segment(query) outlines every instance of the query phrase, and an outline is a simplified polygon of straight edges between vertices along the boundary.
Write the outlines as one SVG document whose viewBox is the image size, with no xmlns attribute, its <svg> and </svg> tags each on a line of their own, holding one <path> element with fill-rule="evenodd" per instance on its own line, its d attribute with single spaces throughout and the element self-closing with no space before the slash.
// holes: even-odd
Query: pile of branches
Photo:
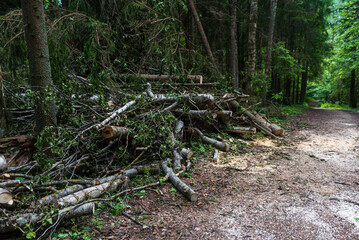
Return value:
<svg viewBox="0 0 359 240">
<path fill-rule="evenodd" d="M 246 134 L 254 134 L 257 128 L 274 138 L 284 132 L 281 128 L 271 123 L 263 116 L 244 107 L 249 96 L 239 92 L 217 96 L 207 93 L 185 92 L 174 94 L 158 94 L 153 92 L 151 83 L 146 83 L 142 93 L 132 94 L 111 91 L 107 86 L 101 86 L 111 93 L 108 101 L 102 101 L 102 105 L 94 104 L 99 96 L 83 97 L 81 102 L 75 96 L 63 96 L 62 101 L 71 101 L 77 103 L 72 106 L 77 117 L 87 108 L 91 114 L 81 121 L 81 126 L 77 129 L 72 127 L 65 130 L 57 131 L 51 127 L 40 136 L 22 135 L 0 139 L 0 151 L 4 153 L 0 158 L 0 206 L 2 214 L 0 221 L 0 234 L 17 230 L 24 232 L 30 227 L 41 229 L 46 228 L 42 236 L 49 231 L 53 231 L 62 220 L 94 213 L 95 202 L 102 201 L 111 202 L 128 192 L 158 185 L 162 182 L 169 181 L 190 201 L 197 201 L 199 195 L 180 178 L 182 174 L 191 169 L 193 153 L 190 142 L 199 141 L 215 148 L 215 158 L 220 151 L 230 151 L 230 143 L 221 137 L 214 137 L 217 133 Z M 140 174 L 161 174 L 165 177 L 159 181 L 146 186 L 130 187 L 130 179 Z M 22 113 L 31 118 L 32 110 L 11 109 L 13 115 Z M 83 78 L 76 76 L 76 81 L 90 82 Z M 105 194 L 108 198 L 100 198 Z M 201 79 L 199 86 L 203 84 Z"/>
</svg>

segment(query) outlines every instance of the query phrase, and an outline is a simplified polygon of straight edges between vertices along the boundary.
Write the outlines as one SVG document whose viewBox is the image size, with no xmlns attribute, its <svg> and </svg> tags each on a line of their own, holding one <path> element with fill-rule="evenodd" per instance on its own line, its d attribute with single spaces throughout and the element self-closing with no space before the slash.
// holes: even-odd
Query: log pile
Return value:
<svg viewBox="0 0 359 240">
<path fill-rule="evenodd" d="M 113 201 L 122 194 L 131 191 L 130 180 L 140 174 L 163 174 L 163 181 L 168 181 L 190 201 L 198 201 L 199 194 L 182 180 L 181 176 L 193 166 L 192 159 L 194 153 L 189 143 L 195 141 L 212 146 L 215 151 L 214 162 L 219 160 L 221 152 L 231 151 L 231 143 L 215 135 L 226 132 L 234 135 L 255 134 L 259 129 L 274 138 L 282 134 L 283 130 L 254 111 L 244 108 L 244 101 L 248 96 L 241 93 L 227 94 L 219 97 L 208 93 L 182 92 L 175 94 L 159 94 L 153 92 L 149 82 L 143 92 L 136 95 L 120 94 L 117 107 L 111 111 L 92 106 L 87 103 L 81 106 L 87 106 L 91 114 L 84 126 L 76 130 L 69 141 L 59 141 L 56 146 L 51 142 L 42 150 L 35 149 L 36 137 L 25 135 L 0 139 L 0 159 L 0 205 L 6 215 L 0 218 L 0 233 L 9 232 L 30 224 L 43 228 L 42 224 L 50 215 L 39 212 L 45 206 L 50 206 L 59 210 L 50 216 L 64 219 L 94 213 L 95 201 Z M 33 152 L 49 155 L 49 164 L 45 164 L 39 160 L 35 161 L 32 157 Z M 186 76 L 188 78 L 201 83 L 202 76 Z M 124 159 L 127 155 L 127 167 L 123 167 Z M 152 187 L 160 182 L 138 188 Z M 55 157 L 56 150 L 62 153 Z M 24 152 L 28 153 L 26 158 L 22 157 Z M 49 224 L 48 229 L 57 226 Z M 44 181 L 39 179 L 49 179 Z"/>
</svg>

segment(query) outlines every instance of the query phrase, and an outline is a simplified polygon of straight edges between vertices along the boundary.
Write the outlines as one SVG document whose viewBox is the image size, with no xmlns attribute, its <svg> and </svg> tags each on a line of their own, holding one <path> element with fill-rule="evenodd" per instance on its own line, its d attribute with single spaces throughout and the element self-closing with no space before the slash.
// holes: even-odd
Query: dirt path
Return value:
<svg viewBox="0 0 359 240">
<path fill-rule="evenodd" d="M 285 140 L 275 141 L 265 139 L 258 141 L 252 146 L 242 149 L 239 156 L 222 156 L 222 162 L 214 164 L 205 159 L 199 161 L 196 165 L 197 170 L 192 174 L 192 178 L 186 179 L 200 194 L 199 202 L 195 204 L 189 203 L 178 194 L 172 194 L 168 185 L 161 188 L 163 196 L 151 190 L 143 199 L 136 199 L 130 213 L 142 219 L 142 223 L 150 227 L 145 229 L 123 218 L 110 226 L 106 226 L 103 231 L 120 239 L 359 239 L 359 119 L 359 114 L 345 111 L 311 108 L 293 122 Z"/>
</svg>

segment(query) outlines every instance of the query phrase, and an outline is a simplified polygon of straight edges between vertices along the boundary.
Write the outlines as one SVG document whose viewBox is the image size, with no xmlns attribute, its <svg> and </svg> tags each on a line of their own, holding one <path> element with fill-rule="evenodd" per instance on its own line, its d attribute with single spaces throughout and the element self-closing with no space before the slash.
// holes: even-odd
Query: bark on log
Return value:
<svg viewBox="0 0 359 240">
<path fill-rule="evenodd" d="M 28 214 L 23 214 L 19 216 L 13 217 L 10 219 L 0 219 L 0 233 L 5 233 L 15 231 L 19 228 L 24 228 L 27 224 L 32 225 L 40 225 L 44 222 L 42 221 L 44 217 L 48 217 L 43 213 L 39 214 L 31 213 L 26 213 Z M 95 210 L 95 203 L 88 203 L 78 206 L 74 206 L 62 209 L 56 214 L 50 217 L 54 219 L 65 220 L 77 217 L 94 214 Z"/>
<path fill-rule="evenodd" d="M 95 180 L 92 182 L 97 182 L 101 184 L 108 182 L 114 181 L 114 179 L 119 178 L 123 175 L 132 178 L 138 175 L 139 174 L 143 174 L 148 172 L 152 174 L 158 174 L 160 171 L 160 167 L 158 163 L 154 163 L 149 165 L 144 165 L 134 166 L 133 168 L 125 170 L 122 174 L 117 174 L 99 179 L 100 180 Z M 79 185 L 74 185 L 62 190 L 58 191 L 59 192 L 44 197 L 38 201 L 39 206 L 40 205 L 49 204 L 59 199 L 82 190 L 87 187 L 85 185 L 81 185 L 77 184 Z"/>
<path fill-rule="evenodd" d="M 11 193 L 7 190 L 2 188 L 0 188 L 0 204 L 12 205 L 13 203 L 13 197 Z"/>
<path fill-rule="evenodd" d="M 187 94 L 175 96 L 167 96 L 164 94 L 154 94 L 153 100 L 154 102 L 163 103 L 163 102 L 170 103 L 178 101 L 182 101 L 187 102 L 185 101 L 191 100 L 196 104 L 203 106 L 207 106 L 212 109 L 215 103 L 214 96 L 210 94 L 205 94 L 189 95 Z"/>
<path fill-rule="evenodd" d="M 168 159 L 164 161 L 162 161 L 162 168 L 165 173 L 170 181 L 175 187 L 175 188 L 191 201 L 193 202 L 198 200 L 198 194 L 194 191 L 178 178 L 171 168 L 170 169 L 167 165 L 167 161 L 171 161 Z"/>
<path fill-rule="evenodd" d="M 15 186 L 22 183 L 21 182 L 20 180 L 9 180 L 11 181 L 0 182 L 0 187 L 10 187 Z M 27 183 L 30 181 L 25 181 L 23 182 Z"/>
<path fill-rule="evenodd" d="M 2 155 L 0 155 L 0 172 L 5 171 L 7 168 L 7 163 L 4 156 Z"/>
<path fill-rule="evenodd" d="M 220 158 L 220 154 L 218 150 L 216 148 L 215 151 L 213 158 L 213 161 L 217 163 L 218 163 Z"/>
<path fill-rule="evenodd" d="M 151 174 L 155 175 L 160 173 L 160 164 L 158 163 L 152 163 L 154 164 L 145 165 L 141 165 L 135 166 L 132 168 L 124 171 L 123 174 L 124 175 L 130 178 L 132 178 L 138 175 L 139 174 L 151 173 Z"/>
<path fill-rule="evenodd" d="M 229 104 L 228 108 L 233 112 L 238 112 L 238 111 L 240 108 L 240 103 L 239 105 L 238 101 L 234 100 L 232 100 L 228 102 L 228 106 Z"/>
<path fill-rule="evenodd" d="M 251 134 L 255 134 L 256 132 L 256 128 L 250 127 L 234 127 L 231 129 L 226 129 L 225 131 L 230 133 L 234 133 Z"/>
<path fill-rule="evenodd" d="M 156 80 L 163 81 L 171 79 L 174 80 L 178 80 L 182 78 L 188 79 L 193 81 L 194 82 L 202 84 L 203 82 L 203 76 L 201 75 L 187 75 L 183 76 L 179 75 L 161 75 L 143 74 L 123 74 L 120 76 L 125 77 L 127 76 L 144 78 L 147 80 Z"/>
<path fill-rule="evenodd" d="M 227 152 L 230 150 L 230 145 L 223 142 L 218 141 L 214 139 L 210 138 L 206 136 L 203 136 L 202 139 L 203 142 L 207 144 L 209 144 L 215 147 L 216 148 L 221 150 Z"/>
<path fill-rule="evenodd" d="M 183 134 L 184 122 L 180 120 L 178 120 L 175 125 L 174 132 L 174 136 L 176 139 L 177 140 L 182 140 L 183 138 Z"/>
<path fill-rule="evenodd" d="M 102 130 L 102 136 L 105 138 L 114 138 L 125 139 L 128 137 L 129 133 L 129 129 L 124 127 L 114 126 L 106 125 Z"/>
<path fill-rule="evenodd" d="M 129 182 L 128 177 L 120 177 L 120 178 L 113 180 L 115 181 L 108 182 L 95 186 L 88 188 L 82 190 L 72 194 L 59 199 L 57 202 L 60 207 L 63 207 L 77 204 L 83 201 L 88 198 L 96 198 L 100 196 L 106 192 L 111 192 L 117 190 L 120 186 L 127 187 L 128 183 Z"/>
<path fill-rule="evenodd" d="M 257 124 L 259 123 L 254 122 L 255 127 L 256 127 L 261 130 L 274 139 L 278 137 L 275 135 L 269 130 L 261 125 Z"/>
<path fill-rule="evenodd" d="M 19 136 L 4 138 L 0 139 L 0 150 L 10 149 L 19 148 L 26 148 L 33 147 L 36 141 L 36 138 L 32 136 L 24 135 L 20 136 Z"/>
<path fill-rule="evenodd" d="M 232 111 L 221 111 L 213 112 L 206 110 L 193 110 L 185 111 L 181 109 L 176 110 L 173 111 L 171 111 L 177 115 L 184 115 L 189 116 L 195 118 L 202 119 L 206 119 L 209 117 L 211 117 L 213 119 L 223 118 L 228 117 L 228 118 L 232 116 Z"/>
<path fill-rule="evenodd" d="M 44 197 L 42 198 L 38 201 L 38 205 L 41 205 L 50 204 L 57 200 L 61 198 L 79 191 L 85 188 L 85 186 L 81 185 L 72 185 L 74 186 L 67 187 L 67 188 L 60 191 Z"/>
<path fill-rule="evenodd" d="M 264 119 L 257 113 L 251 113 L 250 111 L 242 109 L 244 114 L 254 122 L 261 126 L 263 128 L 277 136 L 281 135 L 282 134 L 284 130 L 275 124 L 271 123 L 270 123 Z"/>
<path fill-rule="evenodd" d="M 228 152 L 230 148 L 230 145 L 224 142 L 221 142 L 217 140 L 210 138 L 204 135 L 199 129 L 195 128 L 193 129 L 199 134 L 202 139 L 203 142 L 207 144 L 209 144 L 218 149 L 223 151 Z"/>
<path fill-rule="evenodd" d="M 182 156 L 180 155 L 176 149 L 174 149 L 173 152 L 173 158 L 174 156 L 173 165 L 174 169 L 178 169 L 181 168 L 181 164 Z"/>
</svg>

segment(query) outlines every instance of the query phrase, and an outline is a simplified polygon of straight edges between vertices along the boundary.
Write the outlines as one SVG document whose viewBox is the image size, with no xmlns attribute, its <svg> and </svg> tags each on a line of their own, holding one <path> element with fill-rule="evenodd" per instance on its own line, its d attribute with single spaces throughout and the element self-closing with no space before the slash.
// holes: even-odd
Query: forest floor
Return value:
<svg viewBox="0 0 359 240">
<path fill-rule="evenodd" d="M 191 178 L 183 179 L 199 193 L 199 201 L 195 203 L 189 202 L 178 193 L 173 193 L 170 184 L 166 184 L 160 188 L 162 193 L 146 190 L 146 196 L 132 198 L 129 203 L 132 207 L 125 212 L 136 218 L 147 227 L 145 228 L 124 217 L 110 216 L 105 212 L 97 215 L 105 220 L 101 231 L 95 233 L 96 239 L 299 239 L 359 239 L 359 113 L 340 110 L 311 108 L 290 121 L 287 126 L 286 137 L 276 140 L 263 138 L 242 149 L 239 155 L 222 154 L 219 164 L 205 158 L 197 160 Z"/>
</svg>

